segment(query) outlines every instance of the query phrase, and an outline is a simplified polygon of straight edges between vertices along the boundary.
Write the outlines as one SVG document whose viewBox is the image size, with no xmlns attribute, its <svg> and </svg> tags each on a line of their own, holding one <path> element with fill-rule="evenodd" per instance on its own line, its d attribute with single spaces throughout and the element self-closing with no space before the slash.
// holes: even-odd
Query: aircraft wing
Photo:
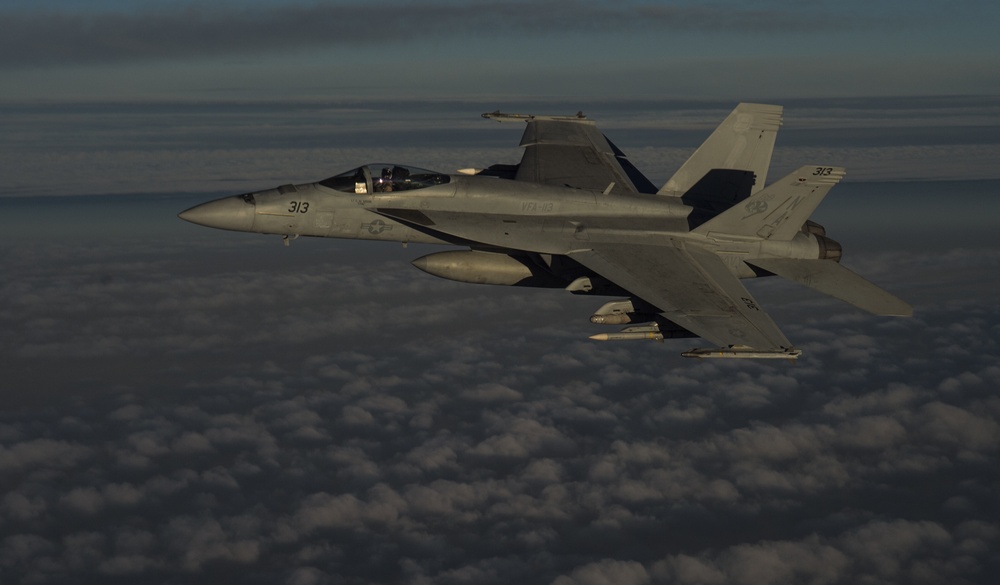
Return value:
<svg viewBox="0 0 1000 585">
<path fill-rule="evenodd" d="M 528 122 L 520 144 L 525 149 L 514 179 L 518 180 L 613 193 L 656 193 L 656 187 L 629 162 L 624 153 L 608 140 L 597 128 L 594 122 L 579 115 L 575 117 L 557 117 L 506 115 L 499 112 L 483 116 L 493 119 L 524 119 Z"/>
<path fill-rule="evenodd" d="M 607 244 L 588 250 L 570 253 L 570 257 L 659 309 L 668 320 L 721 347 L 746 346 L 762 352 L 780 352 L 792 346 L 767 314 L 717 255 L 699 247 L 675 242 L 667 246 L 620 244 Z"/>
</svg>

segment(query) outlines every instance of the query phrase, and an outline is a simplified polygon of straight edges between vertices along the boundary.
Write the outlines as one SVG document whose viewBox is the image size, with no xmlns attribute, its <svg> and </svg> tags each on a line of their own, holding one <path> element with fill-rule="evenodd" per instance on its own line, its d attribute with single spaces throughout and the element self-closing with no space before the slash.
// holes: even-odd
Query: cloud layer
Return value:
<svg viewBox="0 0 1000 585">
<path fill-rule="evenodd" d="M 806 353 L 798 364 L 698 363 L 677 356 L 689 343 L 598 344 L 586 341 L 588 301 L 564 293 L 461 285 L 433 279 L 406 266 L 395 247 L 308 240 L 285 249 L 268 238 L 209 232 L 191 239 L 178 233 L 140 245 L 24 243 L 3 259 L 5 272 L 19 277 L 0 286 L 4 371 L 15 374 L 0 423 L 0 573 L 5 581 L 64 582 L 84 580 L 297 583 L 381 582 L 430 583 L 792 583 L 988 582 L 997 569 L 1000 402 L 996 397 L 1000 308 L 976 291 L 996 287 L 997 253 L 956 250 L 941 257 L 902 253 L 854 254 L 857 268 L 915 302 L 918 316 L 909 320 L 875 319 L 777 282 L 762 282 L 758 296 Z M 948 293 L 934 287 L 934 276 L 950 268 L 956 280 Z"/>
</svg>

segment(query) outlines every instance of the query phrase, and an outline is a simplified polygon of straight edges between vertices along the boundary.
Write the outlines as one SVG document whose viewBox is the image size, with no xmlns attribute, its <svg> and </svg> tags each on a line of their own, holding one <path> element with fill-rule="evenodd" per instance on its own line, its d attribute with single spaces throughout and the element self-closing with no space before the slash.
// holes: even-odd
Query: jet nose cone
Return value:
<svg viewBox="0 0 1000 585">
<path fill-rule="evenodd" d="M 252 197 L 244 196 L 235 196 L 216 200 L 195 206 L 178 214 L 179 218 L 192 223 L 208 227 L 238 231 L 251 231 L 253 224 L 255 208 Z"/>
</svg>

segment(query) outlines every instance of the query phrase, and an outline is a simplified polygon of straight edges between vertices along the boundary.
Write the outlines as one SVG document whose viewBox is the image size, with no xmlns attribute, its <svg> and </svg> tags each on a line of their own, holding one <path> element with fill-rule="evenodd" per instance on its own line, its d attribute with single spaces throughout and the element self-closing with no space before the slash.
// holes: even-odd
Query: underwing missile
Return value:
<svg viewBox="0 0 1000 585">
<path fill-rule="evenodd" d="M 600 341 L 644 340 L 656 340 L 661 341 L 665 338 L 662 333 L 650 331 L 645 331 L 641 332 L 629 332 L 603 333 L 590 336 L 589 339 Z"/>
</svg>

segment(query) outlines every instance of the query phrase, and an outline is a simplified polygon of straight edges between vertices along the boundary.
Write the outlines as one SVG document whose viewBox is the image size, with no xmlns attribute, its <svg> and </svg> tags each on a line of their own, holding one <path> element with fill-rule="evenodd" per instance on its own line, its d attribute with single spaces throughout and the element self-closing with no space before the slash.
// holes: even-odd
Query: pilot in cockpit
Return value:
<svg viewBox="0 0 1000 585">
<path fill-rule="evenodd" d="M 376 192 L 393 192 L 393 168 L 386 167 L 382 169 L 380 178 L 376 180 L 375 187 Z"/>
<path fill-rule="evenodd" d="M 380 178 L 376 180 L 375 191 L 380 192 L 389 192 L 405 190 L 410 188 L 409 179 L 410 173 L 407 168 L 400 166 L 395 166 L 391 167 L 384 167 L 381 172 Z"/>
</svg>

